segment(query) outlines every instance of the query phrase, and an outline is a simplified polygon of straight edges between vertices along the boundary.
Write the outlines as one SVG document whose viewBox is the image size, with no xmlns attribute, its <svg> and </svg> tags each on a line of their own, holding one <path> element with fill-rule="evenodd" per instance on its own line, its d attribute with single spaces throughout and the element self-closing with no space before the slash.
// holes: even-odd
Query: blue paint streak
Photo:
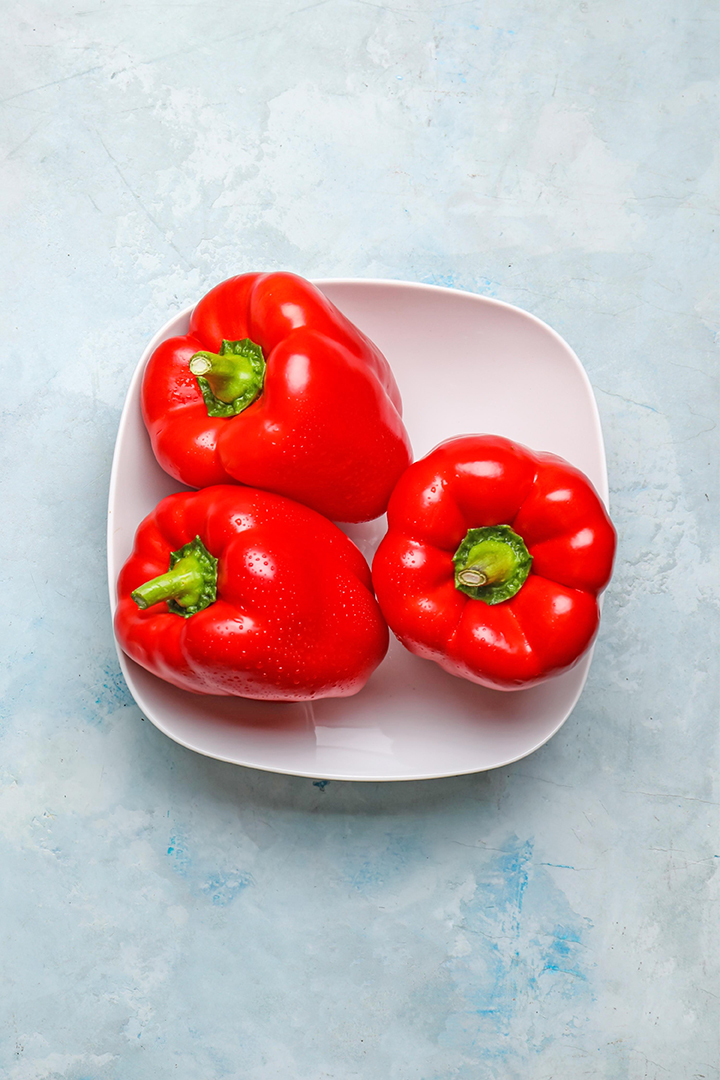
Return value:
<svg viewBox="0 0 720 1080">
<path fill-rule="evenodd" d="M 104 669 L 101 684 L 97 690 L 97 695 L 95 699 L 95 705 L 99 706 L 104 712 L 109 712 L 116 708 L 133 704 L 133 700 L 120 670 L 112 664 Z"/>
<path fill-rule="evenodd" d="M 496 857 L 484 852 L 481 863 L 473 871 L 477 885 L 473 896 L 461 905 L 462 917 L 457 927 L 468 939 L 472 947 L 468 954 L 453 958 L 444 967 L 451 975 L 463 1005 L 450 1016 L 441 1040 L 489 1063 L 517 1057 L 521 1030 L 522 1054 L 530 1058 L 546 1049 L 547 1044 L 576 1022 L 592 999 L 587 969 L 588 955 L 584 940 L 591 923 L 572 912 L 564 895 L 543 866 L 550 865 L 534 861 L 534 841 L 511 837 Z M 542 1032 L 534 1026 L 540 1000 L 544 1012 L 553 1017 L 553 1027 L 558 1033 L 547 1037 L 547 1023 Z"/>
<path fill-rule="evenodd" d="M 169 839 L 166 854 L 170 860 L 174 872 L 186 879 L 192 892 L 210 899 L 213 906 L 227 906 L 243 891 L 255 883 L 251 873 L 232 866 L 226 869 L 208 868 L 208 860 L 192 860 L 184 833 L 176 829 Z"/>
<path fill-rule="evenodd" d="M 241 871 L 227 874 L 214 874 L 200 887 L 210 898 L 213 906 L 225 906 L 231 903 L 239 893 L 254 883 L 252 876 L 248 873 Z"/>
<path fill-rule="evenodd" d="M 184 836 L 180 833 L 174 833 L 169 839 L 167 851 L 167 855 L 172 861 L 174 871 L 182 876 L 186 876 L 191 864 L 190 856 L 186 846 L 186 841 Z"/>
</svg>

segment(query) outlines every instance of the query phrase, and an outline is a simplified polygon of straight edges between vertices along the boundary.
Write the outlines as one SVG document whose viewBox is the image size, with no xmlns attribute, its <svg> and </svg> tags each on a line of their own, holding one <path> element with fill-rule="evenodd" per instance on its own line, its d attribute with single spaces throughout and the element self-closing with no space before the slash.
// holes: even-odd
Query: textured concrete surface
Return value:
<svg viewBox="0 0 720 1080">
<path fill-rule="evenodd" d="M 1 914 L 0 1076 L 9 1080 L 210 1080 L 351 1080 L 707 1080 L 718 1075 L 717 895 L 710 884 L 718 859 L 716 626 L 717 406 L 712 352 L 718 263 L 712 211 L 716 7 L 700 1 L 394 2 L 121 3 L 29 0 L 4 6 L 2 82 L 3 236 L 3 713 L 0 734 L 0 906 Z M 233 272 L 281 267 L 312 276 L 379 276 L 449 284 L 517 303 L 554 325 L 573 344 L 594 383 L 604 424 L 620 553 L 591 676 L 580 704 L 560 734 L 534 756 L 493 774 L 420 784 L 359 787 L 258 774 L 200 758 L 172 743 L 141 718 L 121 679 L 112 644 L 105 584 L 104 525 L 111 452 L 127 381 L 147 338 L 175 311 Z"/>
</svg>

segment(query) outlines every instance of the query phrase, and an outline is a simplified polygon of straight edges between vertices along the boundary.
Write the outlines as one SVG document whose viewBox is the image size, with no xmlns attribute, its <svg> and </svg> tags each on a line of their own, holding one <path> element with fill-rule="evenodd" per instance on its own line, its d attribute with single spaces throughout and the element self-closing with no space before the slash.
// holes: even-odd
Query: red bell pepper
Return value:
<svg viewBox="0 0 720 1080">
<path fill-rule="evenodd" d="M 279 702 L 354 695 L 361 688 L 387 652 L 388 631 L 372 592 L 370 570 L 358 549 L 334 524 L 310 509 L 277 495 L 243 487 L 223 485 L 166 497 L 138 528 L 133 551 L 119 575 L 115 632 L 124 651 L 147 670 L 178 687 L 201 694 L 233 695 Z"/>
<path fill-rule="evenodd" d="M 495 689 L 512 690 L 534 685 L 573 666 L 592 644 L 599 622 L 598 594 L 610 580 L 615 548 L 615 531 L 601 501 L 588 479 L 565 460 L 547 453 L 536 453 L 507 439 L 488 435 L 470 435 L 448 440 L 406 471 L 393 493 L 388 510 L 388 531 L 378 549 L 373 565 L 373 579 L 380 606 L 391 629 L 411 652 L 433 660 L 452 674 Z"/>
<path fill-rule="evenodd" d="M 235 481 L 288 496 L 335 520 L 354 522 L 370 520 L 384 512 L 393 487 L 412 458 L 410 442 L 402 422 L 400 396 L 390 368 L 380 351 L 312 284 L 289 273 L 249 274 L 228 279 L 211 290 L 195 307 L 187 335 L 170 339 L 156 348 L 147 365 L 142 390 L 142 411 L 157 459 L 166 472 L 193 488 Z"/>
</svg>

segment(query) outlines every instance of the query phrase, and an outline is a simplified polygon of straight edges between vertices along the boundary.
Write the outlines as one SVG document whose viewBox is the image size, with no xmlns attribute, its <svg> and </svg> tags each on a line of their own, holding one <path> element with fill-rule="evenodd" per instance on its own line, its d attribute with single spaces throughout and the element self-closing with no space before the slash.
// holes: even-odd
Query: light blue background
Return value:
<svg viewBox="0 0 720 1080">
<path fill-rule="evenodd" d="M 3 189 L 3 716 L 0 740 L 0 903 L 1 915 L 0 1076 L 9 1080 L 158 1080 L 326 1080 L 707 1080 L 718 1075 L 716 899 L 710 880 L 718 865 L 717 684 L 709 672 L 717 647 L 713 607 L 718 496 L 713 334 L 718 264 L 712 214 L 716 7 L 696 0 L 460 2 L 344 0 L 192 3 L 29 0 L 4 6 L 2 79 Z M 119 673 L 111 635 L 105 576 L 104 529 L 111 452 L 126 386 L 146 341 L 169 317 L 233 272 L 277 267 L 312 276 L 390 277 L 452 285 L 519 304 L 552 324 L 578 352 L 595 387 L 605 430 L 619 558 L 590 678 L 580 704 L 558 736 L 532 757 L 491 774 L 405 785 L 322 784 L 252 772 L 201 758 L 173 744 L 140 717 Z"/>
</svg>

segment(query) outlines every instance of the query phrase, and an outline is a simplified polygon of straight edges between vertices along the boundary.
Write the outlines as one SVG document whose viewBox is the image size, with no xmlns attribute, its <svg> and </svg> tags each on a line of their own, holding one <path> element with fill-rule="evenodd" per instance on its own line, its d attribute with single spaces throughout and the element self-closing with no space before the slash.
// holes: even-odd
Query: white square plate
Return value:
<svg viewBox="0 0 720 1080">
<path fill-rule="evenodd" d="M 169 737 L 192 750 L 222 760 L 269 771 L 335 780 L 380 781 L 433 778 L 489 770 L 522 758 L 544 744 L 561 726 L 575 706 L 586 680 L 591 657 L 588 653 L 572 671 L 529 690 L 502 693 L 450 676 L 433 663 L 413 657 L 393 638 L 387 657 L 361 692 L 352 698 L 283 704 L 189 694 L 153 676 L 119 651 L 120 664 L 132 694 L 144 715 Z M 596 404 L 587 376 L 573 351 L 551 328 L 526 312 L 496 300 L 444 288 L 396 281 L 328 280 L 315 282 L 330 299 L 379 346 L 391 364 L 403 398 L 405 421 L 418 459 L 440 442 L 455 435 L 481 432 L 504 435 L 534 449 L 558 453 L 587 474 L 606 503 L 608 494 L 604 447 Z M 165 495 L 183 488 L 156 463 L 140 412 L 140 383 L 147 359 L 162 340 L 188 331 L 190 309 L 174 317 L 150 342 L 135 371 L 121 416 L 112 469 L 108 517 L 108 561 L 111 607 L 116 608 L 116 578 L 131 550 L 136 526 Z M 385 530 L 385 519 L 345 529 L 370 561 Z"/>
</svg>

